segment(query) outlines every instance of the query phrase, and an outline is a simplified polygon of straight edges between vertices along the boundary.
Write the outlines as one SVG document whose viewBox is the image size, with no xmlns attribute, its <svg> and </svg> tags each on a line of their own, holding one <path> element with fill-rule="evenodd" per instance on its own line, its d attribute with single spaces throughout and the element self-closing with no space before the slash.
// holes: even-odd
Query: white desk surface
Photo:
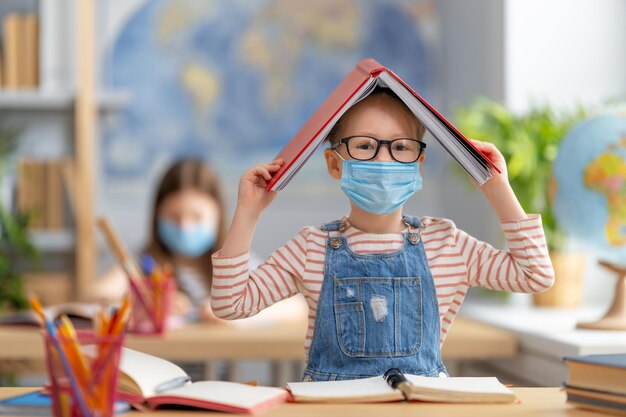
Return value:
<svg viewBox="0 0 626 417">
<path fill-rule="evenodd" d="M 511 304 L 488 302 L 481 300 L 468 300 L 459 311 L 462 316 L 511 331 L 518 335 L 520 351 L 535 352 L 543 356 L 561 359 L 563 356 L 574 355 L 626 353 L 626 331 L 604 331 L 579 329 L 575 328 L 577 321 L 594 321 L 602 316 L 607 307 L 566 309 L 558 309 L 534 307 L 530 303 L 522 304 Z"/>
</svg>

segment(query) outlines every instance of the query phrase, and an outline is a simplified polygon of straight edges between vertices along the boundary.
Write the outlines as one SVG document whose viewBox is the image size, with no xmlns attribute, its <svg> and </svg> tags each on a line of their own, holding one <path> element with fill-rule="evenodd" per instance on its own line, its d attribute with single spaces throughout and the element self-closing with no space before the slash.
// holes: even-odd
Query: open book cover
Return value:
<svg viewBox="0 0 626 417">
<path fill-rule="evenodd" d="M 433 136 L 467 173 L 480 185 L 487 181 L 491 176 L 490 168 L 498 172 L 498 168 L 483 154 L 477 149 L 448 121 L 440 114 L 423 98 L 394 73 L 373 59 L 369 58 L 359 62 L 279 153 L 277 157 L 284 159 L 285 163 L 273 176 L 267 186 L 267 191 L 281 191 L 323 141 L 342 115 L 352 106 L 369 95 L 378 86 L 389 88 L 401 99 Z"/>
<path fill-rule="evenodd" d="M 118 385 L 119 398 L 130 402 L 135 406 L 155 409 L 159 407 L 186 406 L 226 412 L 254 414 L 263 411 L 276 405 L 287 401 L 289 394 L 284 389 L 271 387 L 255 386 L 239 383 L 220 381 L 205 381 L 191 382 L 189 376 L 179 367 L 170 361 L 151 355 L 129 349 L 123 348 L 120 366 L 120 377 Z"/>
<path fill-rule="evenodd" d="M 410 395 L 408 400 L 452 403 L 509 403 L 516 400 L 513 391 L 501 384 L 496 377 L 458 377 L 436 378 L 404 374 L 410 385 Z M 305 382 L 288 383 L 286 387 L 290 392 L 295 402 L 326 402 L 349 403 L 388 402 L 405 400 L 404 395 L 400 390 L 392 388 L 385 380 L 383 376 L 369 378 L 339 381 Z"/>
<path fill-rule="evenodd" d="M 76 328 L 88 328 L 92 326 L 92 319 L 102 307 L 96 303 L 91 303 L 69 302 L 45 307 L 44 310 L 49 318 L 54 320 L 66 314 Z M 27 326 L 40 326 L 40 321 L 37 315 L 34 311 L 29 309 L 6 314 L 0 317 L 0 325 Z"/>
</svg>

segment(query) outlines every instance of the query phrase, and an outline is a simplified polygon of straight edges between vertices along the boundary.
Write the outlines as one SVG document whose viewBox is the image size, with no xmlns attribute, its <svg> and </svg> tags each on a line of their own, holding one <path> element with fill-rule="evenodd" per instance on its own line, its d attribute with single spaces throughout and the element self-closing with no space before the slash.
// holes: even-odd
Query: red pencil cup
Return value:
<svg viewBox="0 0 626 417">
<path fill-rule="evenodd" d="M 138 287 L 136 283 L 131 280 L 131 310 L 128 329 L 129 332 L 137 334 L 164 334 L 168 328 L 168 320 L 170 316 L 171 307 L 176 289 L 176 284 L 174 279 L 163 279 L 158 281 L 150 279 L 143 279 L 138 283 L 143 285 L 143 289 Z"/>
<path fill-rule="evenodd" d="M 99 336 L 89 331 L 80 331 L 77 336 L 78 341 L 63 338 L 58 332 L 55 338 L 44 332 L 44 340 L 46 359 L 52 400 L 53 416 L 58 417 L 110 417 L 114 415 L 114 407 L 118 377 L 120 356 L 124 337 L 123 333 L 116 336 Z"/>
</svg>

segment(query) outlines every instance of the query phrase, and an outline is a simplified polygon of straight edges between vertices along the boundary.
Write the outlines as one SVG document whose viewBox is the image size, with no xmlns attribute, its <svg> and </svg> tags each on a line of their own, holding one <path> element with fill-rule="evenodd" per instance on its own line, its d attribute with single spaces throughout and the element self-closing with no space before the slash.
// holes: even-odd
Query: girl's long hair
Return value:
<svg viewBox="0 0 626 417">
<path fill-rule="evenodd" d="M 203 276 L 207 291 L 210 291 L 212 278 L 212 264 L 211 255 L 222 246 L 226 232 L 226 208 L 220 184 L 216 172 L 200 159 L 185 158 L 177 161 L 170 167 L 163 177 L 155 195 L 152 213 L 150 240 L 144 251 L 153 257 L 161 265 L 168 263 L 173 264 L 174 256 L 161 239 L 159 235 L 157 226 L 159 209 L 164 200 L 171 195 L 188 189 L 192 189 L 205 194 L 217 203 L 219 210 L 219 215 L 217 237 L 214 245 L 203 254 L 198 257 L 195 267 Z"/>
</svg>

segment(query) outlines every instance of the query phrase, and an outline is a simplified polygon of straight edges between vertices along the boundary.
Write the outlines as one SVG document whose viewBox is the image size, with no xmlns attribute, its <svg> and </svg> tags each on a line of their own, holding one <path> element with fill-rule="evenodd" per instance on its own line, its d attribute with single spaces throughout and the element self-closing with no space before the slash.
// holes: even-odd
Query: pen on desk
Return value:
<svg viewBox="0 0 626 417">
<path fill-rule="evenodd" d="M 390 368 L 384 375 L 383 377 L 390 387 L 400 390 L 403 394 L 406 401 L 410 399 L 411 388 L 410 384 L 400 369 L 396 368 Z"/>
<path fill-rule="evenodd" d="M 156 393 L 160 393 L 164 391 L 176 388 L 184 385 L 191 381 L 190 376 L 185 376 L 179 377 L 173 379 L 169 381 L 164 382 L 156 386 L 154 390 Z"/>
</svg>

